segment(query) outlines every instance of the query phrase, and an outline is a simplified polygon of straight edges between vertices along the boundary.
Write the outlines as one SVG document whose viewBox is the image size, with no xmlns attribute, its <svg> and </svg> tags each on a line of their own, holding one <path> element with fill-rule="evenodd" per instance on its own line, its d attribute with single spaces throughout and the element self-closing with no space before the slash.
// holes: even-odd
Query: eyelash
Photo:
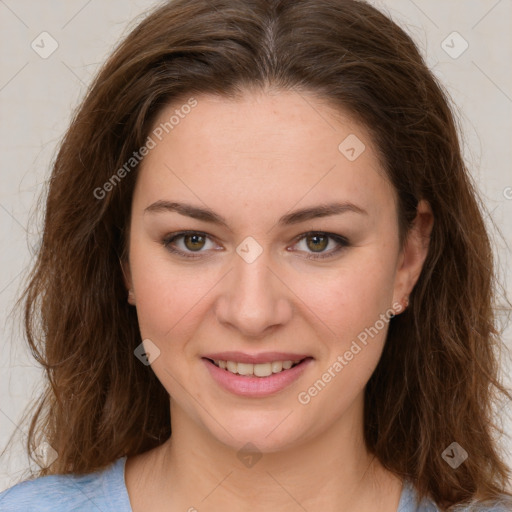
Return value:
<svg viewBox="0 0 512 512">
<path fill-rule="evenodd" d="M 294 245 L 298 243 L 309 236 L 317 235 L 326 236 L 337 243 L 338 247 L 326 253 L 310 253 L 305 259 L 320 260 L 332 257 L 350 245 L 349 241 L 345 238 L 339 235 L 332 233 L 320 231 L 310 231 L 305 233 L 304 233 L 295 239 Z M 196 259 L 202 257 L 200 254 L 201 251 L 197 251 L 197 255 L 192 256 L 190 252 L 186 253 L 171 246 L 172 243 L 176 240 L 182 238 L 187 235 L 197 235 L 210 239 L 209 235 L 206 233 L 198 231 L 190 231 L 190 230 L 169 234 L 162 242 L 165 248 L 170 252 L 189 259 Z"/>
</svg>

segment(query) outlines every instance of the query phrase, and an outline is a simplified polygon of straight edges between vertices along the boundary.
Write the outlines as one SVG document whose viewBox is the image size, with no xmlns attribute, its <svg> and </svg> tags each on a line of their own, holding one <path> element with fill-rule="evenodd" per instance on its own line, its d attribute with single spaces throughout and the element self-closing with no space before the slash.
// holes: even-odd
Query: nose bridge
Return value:
<svg viewBox="0 0 512 512">
<path fill-rule="evenodd" d="M 230 324 L 246 335 L 255 337 L 260 335 L 270 327 L 285 323 L 291 315 L 291 307 L 283 286 L 273 273 L 271 269 L 272 263 L 268 248 L 263 248 L 259 243 L 260 250 L 256 247 L 253 241 L 249 241 L 246 246 L 242 241 L 233 260 L 233 269 L 229 274 L 229 278 L 223 291 L 220 305 L 217 309 L 218 321 Z"/>
</svg>

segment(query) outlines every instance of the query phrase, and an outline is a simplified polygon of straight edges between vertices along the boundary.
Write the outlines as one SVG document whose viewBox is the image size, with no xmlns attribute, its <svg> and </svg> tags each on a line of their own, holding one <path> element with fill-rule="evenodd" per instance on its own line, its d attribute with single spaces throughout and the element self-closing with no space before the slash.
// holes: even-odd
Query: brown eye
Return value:
<svg viewBox="0 0 512 512">
<path fill-rule="evenodd" d="M 329 237 L 325 235 L 321 234 L 314 234 L 306 236 L 306 243 L 308 248 L 314 252 L 322 252 L 328 245 L 329 241 Z"/>
<path fill-rule="evenodd" d="M 205 244 L 205 237 L 201 235 L 197 234 L 188 234 L 183 236 L 183 240 L 186 248 L 192 251 L 197 251 L 203 248 Z"/>
<path fill-rule="evenodd" d="M 222 250 L 223 249 L 214 243 L 211 236 L 204 232 L 188 231 L 181 231 L 183 232 L 173 233 L 168 235 L 162 240 L 162 244 L 167 251 L 181 257 L 193 259 L 206 258 L 212 256 L 212 251 Z"/>
<path fill-rule="evenodd" d="M 305 253 L 305 258 L 315 260 L 319 260 L 334 257 L 350 246 L 349 240 L 342 236 L 333 233 L 325 232 L 308 232 L 301 235 L 296 244 L 298 247 L 298 252 Z M 333 246 L 330 249 L 326 250 L 331 244 Z"/>
</svg>

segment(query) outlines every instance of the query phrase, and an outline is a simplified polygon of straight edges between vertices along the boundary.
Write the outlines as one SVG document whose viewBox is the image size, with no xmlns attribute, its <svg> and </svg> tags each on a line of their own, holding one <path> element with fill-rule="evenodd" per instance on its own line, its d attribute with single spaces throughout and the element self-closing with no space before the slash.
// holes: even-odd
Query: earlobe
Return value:
<svg viewBox="0 0 512 512">
<path fill-rule="evenodd" d="M 134 305 L 135 305 L 135 297 L 134 293 L 132 289 L 129 289 L 128 292 L 128 297 L 127 299 L 129 304 Z"/>
<path fill-rule="evenodd" d="M 404 251 L 404 257 L 403 266 L 408 267 L 411 277 L 413 281 L 412 286 L 416 283 L 428 253 L 431 232 L 433 227 L 433 216 L 431 208 L 429 204 L 426 200 L 421 200 L 418 204 L 416 217 L 411 228 Z"/>
<path fill-rule="evenodd" d="M 408 298 L 412 291 L 421 273 L 425 261 L 428 254 L 429 244 L 434 221 L 433 213 L 429 204 L 426 200 L 421 200 L 418 204 L 416 217 L 409 232 L 400 257 L 400 262 L 397 272 L 395 284 L 395 296 L 394 300 L 402 305 L 399 314 L 405 310 L 408 304 Z"/>
<path fill-rule="evenodd" d="M 127 300 L 130 305 L 135 305 L 135 295 L 133 289 L 131 277 L 131 272 L 129 266 L 129 262 L 126 260 L 122 261 L 120 260 L 120 264 L 123 275 L 125 285 L 128 290 L 128 295 Z"/>
<path fill-rule="evenodd" d="M 406 310 L 409 305 L 409 298 L 407 294 L 406 297 L 405 295 L 401 301 L 400 300 L 399 307 L 397 313 L 397 314 L 402 313 Z"/>
</svg>

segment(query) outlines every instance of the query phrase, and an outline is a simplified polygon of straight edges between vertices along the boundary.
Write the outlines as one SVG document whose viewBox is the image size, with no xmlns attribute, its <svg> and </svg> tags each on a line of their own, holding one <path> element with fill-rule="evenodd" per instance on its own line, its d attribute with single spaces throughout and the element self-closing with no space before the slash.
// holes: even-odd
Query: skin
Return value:
<svg viewBox="0 0 512 512">
<path fill-rule="evenodd" d="M 139 171 L 132 206 L 128 260 L 123 264 L 130 303 L 136 306 L 142 338 L 151 340 L 161 352 L 150 366 L 170 395 L 172 437 L 161 446 L 127 460 L 125 479 L 133 511 L 209 511 L 396 511 L 403 483 L 385 469 L 367 451 L 363 441 L 363 391 L 380 358 L 388 324 L 307 404 L 299 403 L 297 394 L 310 388 L 365 329 L 371 326 L 389 309 L 398 314 L 418 279 L 427 251 L 433 217 L 428 203 L 420 201 L 417 218 L 402 251 L 399 245 L 395 191 L 387 180 L 368 132 L 345 112 L 335 111 L 311 96 L 292 92 L 247 92 L 237 101 L 211 95 L 197 95 L 198 105 L 146 156 Z M 238 397 L 219 387 L 209 374 L 201 357 L 208 352 L 228 350 L 252 353 L 277 350 L 309 354 L 315 359 L 298 380 L 282 391 L 263 398 Z M 365 210 L 366 214 L 349 211 L 288 226 L 278 225 L 278 219 L 292 210 L 345 200 Z M 144 212 L 148 206 L 159 200 L 178 201 L 213 210 L 226 220 L 227 228 L 168 211 Z M 192 260 L 169 252 L 163 242 L 169 234 L 183 230 L 196 230 L 209 235 L 201 248 L 180 238 L 173 247 L 200 257 Z M 309 231 L 323 231 L 346 237 L 350 244 L 336 253 L 337 241 L 330 239 L 328 245 L 297 237 Z M 353 162 L 337 149 L 349 134 L 355 134 L 367 147 Z M 237 254 L 236 247 L 249 235 L 262 247 L 262 254 L 250 264 Z M 262 457 L 249 468 L 236 455 L 250 441 Z M 163 110 L 154 125 L 167 120 L 185 100 Z M 331 257 L 313 261 L 315 248 Z"/>
</svg>

